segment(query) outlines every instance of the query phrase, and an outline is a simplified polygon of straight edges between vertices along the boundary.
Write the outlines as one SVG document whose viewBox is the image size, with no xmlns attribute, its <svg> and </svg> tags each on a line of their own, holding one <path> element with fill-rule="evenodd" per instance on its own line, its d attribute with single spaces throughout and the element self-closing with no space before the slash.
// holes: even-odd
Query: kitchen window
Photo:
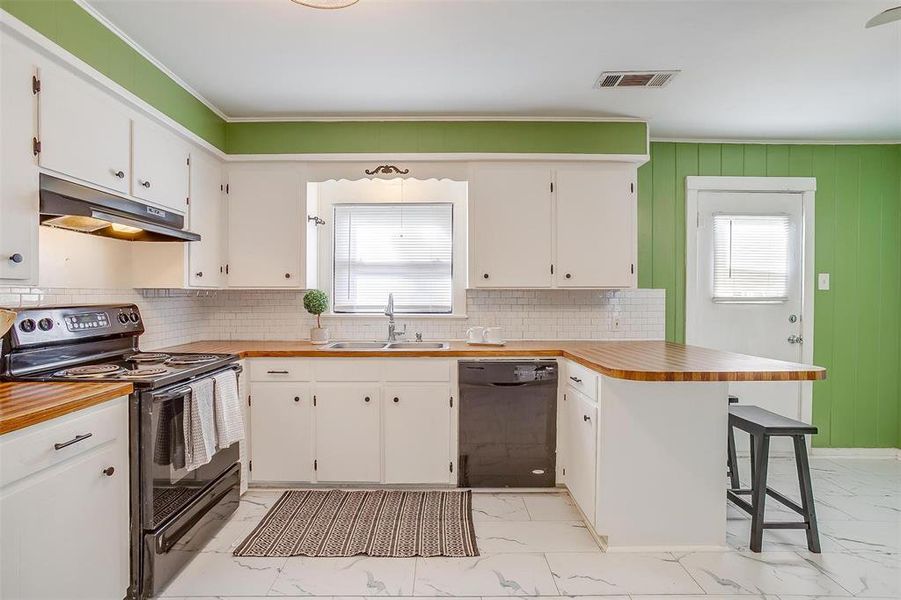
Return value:
<svg viewBox="0 0 901 600">
<path fill-rule="evenodd" d="M 334 204 L 333 209 L 333 307 L 334 313 L 380 313 L 384 310 L 389 293 L 393 293 L 396 313 L 451 314 L 454 308 L 454 203 L 368 203 L 363 204 Z"/>
<path fill-rule="evenodd" d="M 789 216 L 784 214 L 766 215 L 742 215 L 714 214 L 713 219 L 714 257 L 713 292 L 713 302 L 785 302 L 788 296 L 791 225 Z"/>
</svg>

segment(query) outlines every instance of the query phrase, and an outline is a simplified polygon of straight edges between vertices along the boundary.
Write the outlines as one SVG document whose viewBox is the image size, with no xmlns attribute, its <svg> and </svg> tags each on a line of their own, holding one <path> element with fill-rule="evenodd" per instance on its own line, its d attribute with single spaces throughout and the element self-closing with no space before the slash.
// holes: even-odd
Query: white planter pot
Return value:
<svg viewBox="0 0 901 600">
<path fill-rule="evenodd" d="M 311 343 L 316 344 L 326 344 L 329 340 L 329 333 L 328 328 L 319 328 L 315 327 L 310 330 Z"/>
</svg>

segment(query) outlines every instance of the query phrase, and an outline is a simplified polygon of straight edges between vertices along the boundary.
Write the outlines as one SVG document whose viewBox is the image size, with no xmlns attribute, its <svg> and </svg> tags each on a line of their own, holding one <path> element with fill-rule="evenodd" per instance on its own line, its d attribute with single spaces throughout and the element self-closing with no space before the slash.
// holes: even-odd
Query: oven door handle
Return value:
<svg viewBox="0 0 901 600">
<path fill-rule="evenodd" d="M 177 388 L 176 390 L 160 395 L 154 395 L 152 399 L 156 402 L 164 402 L 173 400 L 184 396 L 191 392 L 190 387 L 185 387 Z M 211 374 L 207 377 L 211 377 L 227 370 L 234 370 L 238 374 L 244 370 L 240 365 L 236 364 Z"/>
</svg>

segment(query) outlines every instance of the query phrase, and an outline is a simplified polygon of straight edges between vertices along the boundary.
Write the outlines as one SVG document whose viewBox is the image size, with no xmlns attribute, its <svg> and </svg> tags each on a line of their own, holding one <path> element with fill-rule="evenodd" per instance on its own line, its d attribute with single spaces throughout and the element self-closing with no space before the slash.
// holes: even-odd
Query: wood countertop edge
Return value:
<svg viewBox="0 0 901 600">
<path fill-rule="evenodd" d="M 494 348 L 479 348 L 436 350 L 323 350 L 319 349 L 243 350 L 235 352 L 241 358 L 392 358 L 460 358 L 484 356 L 513 357 L 560 357 L 568 359 L 605 376 L 625 380 L 647 382 L 713 382 L 744 381 L 806 381 L 825 380 L 827 370 L 820 368 L 798 370 L 752 371 L 704 370 L 680 371 L 623 369 L 610 367 L 590 360 L 573 351 L 558 348 L 534 349 L 513 349 L 498 347 Z"/>
<path fill-rule="evenodd" d="M 64 400 L 59 400 L 49 396 L 42 406 L 37 399 L 35 408 L 26 408 L 23 412 L 6 415 L 2 402 L 0 402 L 0 435 L 8 433 L 45 422 L 117 398 L 129 395 L 133 390 L 133 384 L 124 382 L 81 383 L 22 382 L 0 382 L 0 386 L 44 387 L 51 394 L 50 388 L 58 386 L 66 386 L 70 397 Z"/>
</svg>

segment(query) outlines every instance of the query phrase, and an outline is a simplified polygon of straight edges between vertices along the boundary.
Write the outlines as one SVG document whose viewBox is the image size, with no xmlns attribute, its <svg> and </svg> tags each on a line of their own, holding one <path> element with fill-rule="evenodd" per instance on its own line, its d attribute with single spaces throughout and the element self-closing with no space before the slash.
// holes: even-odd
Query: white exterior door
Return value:
<svg viewBox="0 0 901 600">
<path fill-rule="evenodd" d="M 450 393 L 447 384 L 420 384 L 416 385 L 390 385 L 383 388 L 385 453 L 385 483 L 449 483 L 450 474 Z"/>
<path fill-rule="evenodd" d="M 59 67 L 48 63 L 40 69 L 41 91 L 39 95 L 39 136 L 42 145 L 39 160 L 42 167 L 128 195 L 131 178 L 130 161 L 131 121 L 128 114 L 111 98 L 105 93 Z"/>
<path fill-rule="evenodd" d="M 474 167 L 470 184 L 470 214 L 473 254 L 470 287 L 493 288 L 538 288 L 551 286 L 552 242 L 552 212 L 550 171 L 546 166 L 504 165 L 482 165 Z"/>
<path fill-rule="evenodd" d="M 612 287 L 619 288 L 634 287 L 635 235 L 635 197 L 633 191 L 635 168 L 628 166 L 608 166 L 579 169 L 557 169 L 556 174 L 556 257 L 555 282 L 558 287 Z"/>
<path fill-rule="evenodd" d="M 133 170 L 132 194 L 137 197 L 183 213 L 187 211 L 187 199 L 189 192 L 189 171 L 187 146 L 177 137 L 160 126 L 142 119 L 136 119 L 133 123 L 133 154 L 132 158 Z"/>
<path fill-rule="evenodd" d="M 686 308 L 686 342 L 694 345 L 793 362 L 802 362 L 802 324 L 804 256 L 804 227 L 803 194 L 779 192 L 723 192 L 702 190 L 697 193 L 697 215 L 688 215 L 690 225 L 696 225 L 696 255 L 687 258 L 694 263 L 694 281 L 688 280 Z M 738 396 L 742 404 L 755 404 L 792 418 L 807 419 L 801 404 L 801 384 L 797 382 L 733 382 L 728 385 L 730 393 Z"/>
<path fill-rule="evenodd" d="M 567 431 L 567 447 L 566 454 L 567 460 L 565 478 L 566 485 L 573 498 L 590 522 L 594 522 L 595 514 L 597 454 L 597 404 L 570 387 L 566 391 L 564 412 Z"/>
<path fill-rule="evenodd" d="M 242 166 L 229 170 L 228 219 L 228 287 L 295 288 L 305 285 L 301 264 L 303 236 L 306 226 L 303 203 L 304 183 L 296 166 L 291 165 L 265 166 Z"/>
<path fill-rule="evenodd" d="M 312 407 L 312 394 L 309 384 L 289 382 L 257 382 L 253 384 L 250 415 L 252 469 L 250 473 L 254 482 L 307 482 L 312 480 L 313 470 L 311 413 Z"/>
<path fill-rule="evenodd" d="M 222 181 L 222 166 L 217 160 L 198 151 L 191 159 L 189 222 L 189 229 L 201 236 L 201 241 L 188 244 L 189 254 L 189 269 L 188 280 L 191 286 L 206 287 L 220 287 L 223 279 L 222 271 L 224 254 L 223 242 L 225 205 L 220 188 Z"/>
<path fill-rule="evenodd" d="M 318 465 L 317 480 L 321 482 L 379 482 L 381 476 L 379 385 L 317 384 L 314 389 L 315 400 L 316 458 Z"/>
</svg>

